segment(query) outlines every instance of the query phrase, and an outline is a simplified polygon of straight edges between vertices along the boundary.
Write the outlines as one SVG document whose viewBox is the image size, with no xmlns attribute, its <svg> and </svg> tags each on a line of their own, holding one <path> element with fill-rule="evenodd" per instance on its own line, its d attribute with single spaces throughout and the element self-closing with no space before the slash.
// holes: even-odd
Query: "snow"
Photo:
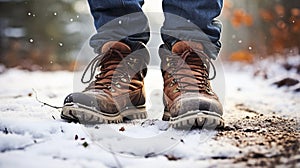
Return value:
<svg viewBox="0 0 300 168">
<path fill-rule="evenodd" d="M 294 56 L 287 59 L 276 58 L 263 60 L 251 66 L 247 65 L 229 65 L 225 65 L 226 73 L 226 91 L 227 95 L 225 108 L 227 107 L 226 111 L 228 112 L 235 104 L 241 103 L 248 107 L 251 107 L 254 111 L 258 111 L 265 114 L 276 114 L 280 116 L 286 117 L 290 117 L 294 118 L 299 119 L 300 99 L 300 95 L 294 92 L 295 87 L 300 87 L 300 83 L 292 87 L 288 87 L 276 88 L 278 87 L 272 84 L 287 77 L 291 77 L 300 80 L 300 75 L 293 70 L 288 71 L 283 68 L 282 65 L 284 62 L 288 62 L 294 64 L 300 63 L 300 56 Z M 260 71 L 268 75 L 268 79 L 266 80 L 261 76 L 254 77 L 254 72 Z M 242 98 L 240 95 L 242 90 Z"/>
<path fill-rule="evenodd" d="M 35 95 L 40 100 L 56 106 L 61 106 L 65 96 L 73 91 L 73 73 L 64 71 L 56 72 L 31 72 L 15 69 L 8 69 L 0 75 L 0 128 L 0 167 L 79 167 L 142 167 L 188 167 L 212 167 L 222 164 L 230 164 L 225 160 L 215 160 L 211 158 L 224 157 L 232 157 L 240 155 L 238 147 L 232 145 L 226 141 L 220 141 L 213 139 L 218 131 L 199 130 L 183 131 L 168 129 L 168 123 L 161 120 L 163 105 L 161 101 L 162 91 L 162 81 L 159 69 L 151 67 L 146 80 L 147 96 L 147 105 L 149 120 L 138 120 L 128 123 L 92 126 L 84 126 L 80 124 L 68 123 L 60 119 L 60 114 L 59 110 L 45 106 L 37 101 Z M 297 112 L 299 108 L 299 94 L 291 93 L 288 88 L 277 88 L 270 84 L 276 79 L 275 75 L 268 80 L 264 80 L 259 77 L 253 78 L 254 67 L 239 65 L 226 65 L 219 75 L 225 77 L 226 84 L 222 93 L 222 87 L 217 90 L 220 94 L 224 94 L 225 120 L 231 120 L 242 116 L 234 110 L 235 105 L 241 103 L 253 110 L 265 113 L 275 113 L 279 115 L 293 117 L 299 119 Z M 290 75 L 285 70 L 271 66 L 268 73 Z M 175 161 L 168 160 L 166 155 L 181 159 Z M 120 130 L 123 126 L 124 132 Z"/>
</svg>

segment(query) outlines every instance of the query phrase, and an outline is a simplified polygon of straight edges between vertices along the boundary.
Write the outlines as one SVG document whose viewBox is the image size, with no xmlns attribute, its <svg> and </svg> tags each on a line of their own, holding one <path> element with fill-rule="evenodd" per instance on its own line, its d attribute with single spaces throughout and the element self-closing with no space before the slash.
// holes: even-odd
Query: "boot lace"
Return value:
<svg viewBox="0 0 300 168">
<path fill-rule="evenodd" d="M 214 79 L 216 76 L 216 70 L 214 65 L 209 57 L 202 51 L 194 49 L 188 49 L 179 56 L 176 53 L 166 57 L 167 65 L 168 68 L 165 71 L 169 73 L 167 77 L 168 78 L 166 83 L 172 88 L 177 83 L 177 87 L 173 90 L 173 94 L 181 91 L 190 92 L 205 92 L 212 95 L 214 94 L 211 89 L 209 81 Z M 213 76 L 209 78 L 209 70 L 210 64 L 213 69 Z"/>
<path fill-rule="evenodd" d="M 116 92 L 116 89 L 125 88 L 131 88 L 135 86 L 130 85 L 131 76 L 128 73 L 128 68 L 133 68 L 137 62 L 137 59 L 129 58 L 130 59 L 125 59 L 125 58 L 129 53 L 122 53 L 118 50 L 114 49 L 111 49 L 104 53 L 97 56 L 88 64 L 83 73 L 81 80 L 81 82 L 85 84 L 90 83 L 88 87 L 84 90 L 98 89 L 105 90 L 109 90 L 109 92 Z M 87 73 L 90 68 L 90 76 L 88 80 L 84 80 Z M 100 67 L 100 73 L 96 75 L 96 77 L 95 74 L 98 67 L 99 69 Z M 91 82 L 94 76 L 96 81 Z M 123 59 L 125 61 L 121 63 L 120 63 Z M 125 62 L 126 66 L 124 64 Z"/>
</svg>

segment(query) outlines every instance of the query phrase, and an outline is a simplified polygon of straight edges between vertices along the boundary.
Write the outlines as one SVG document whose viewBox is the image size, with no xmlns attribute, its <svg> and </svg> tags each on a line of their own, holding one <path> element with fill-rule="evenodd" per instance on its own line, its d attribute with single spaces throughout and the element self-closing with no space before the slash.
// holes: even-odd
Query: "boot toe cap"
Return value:
<svg viewBox="0 0 300 168">
<path fill-rule="evenodd" d="M 219 100 L 205 96 L 193 95 L 182 95 L 177 98 L 177 102 L 176 99 L 170 109 L 172 116 L 175 117 L 179 115 L 183 114 L 190 111 L 198 111 L 196 110 L 205 111 L 214 112 L 220 115 L 223 115 L 223 109 L 222 105 L 219 101 Z"/>
</svg>

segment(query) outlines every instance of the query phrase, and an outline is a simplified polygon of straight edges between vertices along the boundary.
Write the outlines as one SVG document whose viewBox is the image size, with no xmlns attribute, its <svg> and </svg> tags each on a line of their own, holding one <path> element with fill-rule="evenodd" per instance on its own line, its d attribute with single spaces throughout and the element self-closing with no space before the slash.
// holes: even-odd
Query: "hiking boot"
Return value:
<svg viewBox="0 0 300 168">
<path fill-rule="evenodd" d="M 190 128 L 194 127 L 199 128 L 207 128 L 212 129 L 222 127 L 224 126 L 224 122 L 222 118 L 223 110 L 222 106 L 216 94 L 212 90 L 210 83 L 210 80 L 214 78 L 216 74 L 215 68 L 210 59 L 204 52 L 202 44 L 194 42 L 182 41 L 178 42 L 171 48 L 164 44 L 160 47 L 161 67 L 164 83 L 164 98 L 165 110 L 163 120 L 170 121 L 171 126 L 175 128 Z M 212 65 L 214 72 L 213 78 L 209 79 L 210 64 Z"/>
<path fill-rule="evenodd" d="M 94 58 L 85 69 L 81 81 L 84 83 L 91 83 L 84 91 L 70 94 L 65 99 L 61 115 L 61 118 L 71 121 L 76 121 L 82 123 L 92 124 L 107 123 L 117 123 L 122 122 L 126 119 L 142 119 L 147 117 L 145 106 L 144 78 L 147 71 L 146 67 L 149 61 L 149 54 L 144 44 L 141 43 L 133 48 L 131 48 L 123 42 L 109 42 L 103 45 L 101 54 Z M 89 69 L 91 69 L 91 75 L 88 81 L 84 81 L 84 77 Z M 95 76 L 95 80 L 92 81 L 97 68 L 101 71 Z"/>
</svg>

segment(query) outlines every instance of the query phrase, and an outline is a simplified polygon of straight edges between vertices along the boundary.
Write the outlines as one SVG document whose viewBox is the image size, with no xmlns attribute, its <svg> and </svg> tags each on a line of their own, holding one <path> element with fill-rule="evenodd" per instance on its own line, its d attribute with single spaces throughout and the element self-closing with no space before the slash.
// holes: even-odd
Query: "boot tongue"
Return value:
<svg viewBox="0 0 300 168">
<path fill-rule="evenodd" d="M 176 43 L 175 44 L 172 48 L 172 52 L 177 54 L 180 55 L 185 51 L 188 50 L 193 49 L 191 50 L 196 50 L 203 51 L 203 45 L 201 43 L 197 42 L 184 41 L 180 41 Z"/>
<path fill-rule="evenodd" d="M 208 61 L 206 61 L 205 57 L 204 57 L 200 55 L 195 54 L 189 55 L 183 55 L 184 52 L 188 50 L 193 51 L 203 51 L 204 49 L 203 45 L 199 42 L 184 41 L 180 41 L 176 43 L 175 44 L 172 48 L 172 53 L 174 53 L 181 57 L 187 64 L 191 64 L 197 66 L 201 66 L 204 64 L 206 64 L 208 69 L 209 69 L 209 65 Z"/>
<path fill-rule="evenodd" d="M 102 48 L 101 52 L 104 53 L 105 53 L 111 49 L 115 49 L 118 50 L 123 53 L 130 53 L 131 51 L 130 47 L 124 43 L 116 41 L 112 41 L 105 43 L 102 47 Z"/>
</svg>

